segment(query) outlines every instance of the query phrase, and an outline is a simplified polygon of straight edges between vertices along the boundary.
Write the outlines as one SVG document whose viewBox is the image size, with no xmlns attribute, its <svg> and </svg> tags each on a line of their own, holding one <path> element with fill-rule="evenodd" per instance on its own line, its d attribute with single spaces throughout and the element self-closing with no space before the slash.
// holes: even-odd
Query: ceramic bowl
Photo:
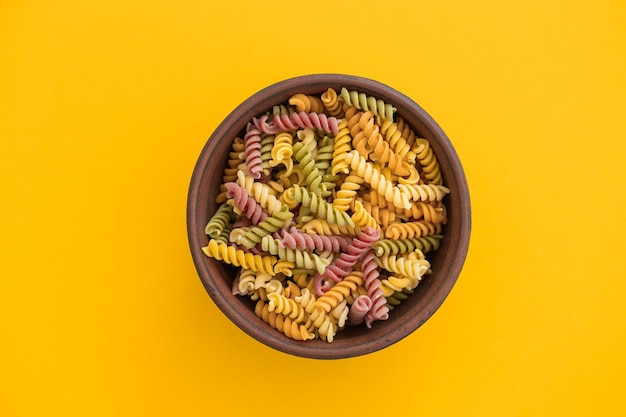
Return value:
<svg viewBox="0 0 626 417">
<path fill-rule="evenodd" d="M 259 342 L 285 353 L 302 357 L 320 359 L 336 359 L 360 356 L 384 349 L 408 336 L 428 320 L 442 304 L 454 286 L 461 271 L 468 251 L 471 225 L 471 213 L 468 187 L 461 163 L 451 142 L 442 129 L 424 109 L 410 98 L 383 83 L 362 77 L 339 74 L 313 74 L 288 79 L 262 89 L 235 108 L 214 131 L 201 151 L 193 172 L 188 193 L 187 228 L 191 254 L 198 274 L 211 299 L 236 326 Z M 428 254 L 432 272 L 424 278 L 409 297 L 390 312 L 388 320 L 375 321 L 370 329 L 363 325 L 346 327 L 337 333 L 332 343 L 319 339 L 301 341 L 293 340 L 271 327 L 254 314 L 254 303 L 249 297 L 232 294 L 232 284 L 236 273 L 234 268 L 205 255 L 201 249 L 209 242 L 204 228 L 218 206 L 216 199 L 233 140 L 237 136 L 242 137 L 248 121 L 265 113 L 275 105 L 287 102 L 292 95 L 298 93 L 320 95 L 330 87 L 339 92 L 342 87 L 381 99 L 398 109 L 395 114 L 401 116 L 414 130 L 418 136 L 427 139 L 438 160 L 445 185 L 451 191 L 445 198 L 448 219 L 442 231 L 444 236 L 438 249 Z"/>
</svg>

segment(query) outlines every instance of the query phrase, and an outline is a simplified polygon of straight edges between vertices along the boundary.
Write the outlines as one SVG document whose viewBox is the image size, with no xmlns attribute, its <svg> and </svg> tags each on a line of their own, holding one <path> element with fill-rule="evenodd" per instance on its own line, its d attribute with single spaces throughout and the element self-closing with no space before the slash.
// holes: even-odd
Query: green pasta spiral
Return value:
<svg viewBox="0 0 626 417">
<path fill-rule="evenodd" d="M 324 201 L 321 197 L 314 193 L 310 192 L 305 188 L 297 185 L 295 185 L 284 191 L 283 195 L 287 201 L 296 201 L 302 204 L 303 207 L 307 207 L 313 212 L 317 214 L 319 218 L 323 219 L 332 224 L 336 224 L 340 226 L 345 226 L 354 227 L 354 223 L 349 214 L 336 208 L 330 203 Z"/>
<path fill-rule="evenodd" d="M 254 227 L 238 238 L 238 243 L 246 248 L 250 248 L 261 242 L 263 237 L 275 232 L 288 226 L 293 218 L 294 215 L 285 204 L 280 211 L 275 212 L 269 217 Z"/>
<path fill-rule="evenodd" d="M 205 233 L 213 239 L 217 239 L 222 233 L 225 227 L 230 223 L 233 216 L 234 215 L 232 206 L 225 203 L 222 203 L 218 208 L 207 224 L 205 228 Z"/>
<path fill-rule="evenodd" d="M 412 252 L 416 250 L 420 250 L 424 253 L 438 249 L 442 235 L 432 235 L 406 239 L 383 239 L 373 243 L 372 246 L 377 256 L 402 254 Z"/>
</svg>

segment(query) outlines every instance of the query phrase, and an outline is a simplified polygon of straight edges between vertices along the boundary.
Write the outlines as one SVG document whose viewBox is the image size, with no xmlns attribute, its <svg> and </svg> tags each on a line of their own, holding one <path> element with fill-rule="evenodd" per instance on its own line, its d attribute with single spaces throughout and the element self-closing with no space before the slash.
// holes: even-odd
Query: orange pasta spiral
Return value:
<svg viewBox="0 0 626 417">
<path fill-rule="evenodd" d="M 272 327 L 278 330 L 294 340 L 305 340 L 314 339 L 315 335 L 307 330 L 306 326 L 295 321 L 281 314 L 269 310 L 267 304 L 260 299 L 255 306 L 255 314 Z"/>
</svg>

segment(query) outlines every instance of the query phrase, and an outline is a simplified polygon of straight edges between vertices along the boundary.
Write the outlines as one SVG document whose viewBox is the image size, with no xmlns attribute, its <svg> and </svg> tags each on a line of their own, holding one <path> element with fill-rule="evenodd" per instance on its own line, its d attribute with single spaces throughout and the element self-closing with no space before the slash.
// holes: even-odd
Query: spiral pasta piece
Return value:
<svg viewBox="0 0 626 417">
<path fill-rule="evenodd" d="M 402 135 L 402 132 L 396 122 L 385 119 L 380 119 L 379 126 L 380 124 L 380 133 L 393 151 L 401 158 L 406 158 L 409 163 L 414 163 L 416 159 L 416 154 L 412 151 L 412 147 Z"/>
<path fill-rule="evenodd" d="M 368 226 L 374 229 L 380 229 L 380 225 L 372 215 L 366 210 L 361 202 L 357 200 L 355 203 L 354 213 L 351 217 L 355 225 L 364 228 Z"/>
<path fill-rule="evenodd" d="M 268 185 L 254 181 L 254 179 L 246 175 L 240 170 L 237 174 L 237 179 L 236 183 L 245 189 L 250 196 L 261 205 L 262 208 L 265 209 L 270 216 L 276 212 L 281 210 L 283 205 L 275 195 L 275 191 L 271 189 Z"/>
<path fill-rule="evenodd" d="M 356 235 L 361 232 L 361 228 L 357 227 L 347 226 L 340 226 L 336 224 L 332 224 L 324 219 L 317 218 L 312 220 L 301 226 L 301 231 L 305 233 L 317 234 L 322 236 L 341 235 Z"/>
<path fill-rule="evenodd" d="M 205 234 L 212 238 L 218 238 L 224 229 L 231 221 L 233 214 L 233 210 L 231 206 L 227 204 L 223 203 L 218 206 L 216 211 L 211 218 L 205 227 Z"/>
<path fill-rule="evenodd" d="M 303 286 L 303 283 L 296 281 L 301 289 L 301 294 L 293 299 L 303 307 L 306 313 L 310 314 L 315 311 L 315 303 L 317 298 L 309 287 L 310 280 L 306 281 Z M 304 274 L 299 277 L 306 277 L 306 275 Z"/>
<path fill-rule="evenodd" d="M 404 290 L 402 291 L 393 291 L 388 295 L 386 297 L 387 301 L 387 305 L 390 311 L 392 310 L 406 300 L 413 291 Z"/>
<path fill-rule="evenodd" d="M 385 237 L 388 239 L 409 239 L 438 234 L 441 234 L 441 224 L 437 224 L 421 220 L 411 222 L 390 224 L 385 231 Z"/>
<path fill-rule="evenodd" d="M 328 168 L 330 168 L 333 156 L 334 146 L 334 139 L 330 137 L 326 136 L 321 140 L 320 145 L 317 149 L 317 154 L 315 157 L 315 166 L 323 176 L 328 176 Z M 334 189 L 334 183 L 333 186 Z"/>
<path fill-rule="evenodd" d="M 322 177 L 319 170 L 316 165 L 309 150 L 303 142 L 299 142 L 293 146 L 293 151 L 295 158 L 299 163 L 304 177 L 304 184 L 308 187 L 310 191 L 317 194 L 322 197 L 329 195 L 325 187 L 322 187 Z"/>
<path fill-rule="evenodd" d="M 245 146 L 242 138 L 236 137 L 233 142 L 231 151 L 229 153 L 229 158 L 227 162 L 227 166 L 224 170 L 220 192 L 216 198 L 216 203 L 222 203 L 226 201 L 226 190 L 224 184 L 235 181 L 237 177 L 237 172 L 245 160 Z"/>
<path fill-rule="evenodd" d="M 331 280 L 335 282 L 341 281 L 345 276 L 349 274 L 352 268 L 358 261 L 365 252 L 369 249 L 372 244 L 380 238 L 380 230 L 372 228 L 368 226 L 357 236 L 352 239 L 352 243 L 337 257 L 333 263 L 326 267 L 323 273 L 317 273 L 313 279 L 313 287 L 316 295 L 321 296 L 324 292 L 324 281 Z"/>
<path fill-rule="evenodd" d="M 405 194 L 409 196 L 414 201 L 441 201 L 450 191 L 448 188 L 442 185 L 428 184 L 398 184 L 398 188 Z"/>
<path fill-rule="evenodd" d="M 395 212 L 404 216 L 405 219 L 411 218 L 417 220 L 423 220 L 434 223 L 440 223 L 445 224 L 447 221 L 447 214 L 445 206 L 440 199 L 439 201 L 412 201 L 411 207 L 408 209 L 397 209 Z"/>
<path fill-rule="evenodd" d="M 281 210 L 274 213 L 265 220 L 260 223 L 238 238 L 238 243 L 246 248 L 250 248 L 261 242 L 264 237 L 276 232 L 288 226 L 290 223 L 294 215 L 287 206 L 283 206 Z"/>
<path fill-rule="evenodd" d="M 308 208 L 320 218 L 326 220 L 330 223 L 340 226 L 345 226 L 354 227 L 354 223 L 349 214 L 335 208 L 332 204 L 325 201 L 318 195 L 309 191 L 305 188 L 297 185 L 294 185 L 285 191 L 283 195 L 286 201 L 297 201 L 304 207 Z"/>
<path fill-rule="evenodd" d="M 345 113 L 345 110 L 343 104 L 339 99 L 337 92 L 332 88 L 328 88 L 321 96 L 321 100 L 323 105 L 331 116 L 340 117 Z"/>
<path fill-rule="evenodd" d="M 256 277 L 257 273 L 255 271 L 248 269 L 244 269 L 239 271 L 238 275 L 233 285 L 233 289 L 232 290 L 233 294 L 247 295 L 253 292 L 256 288 Z M 267 274 L 269 275 L 271 279 L 271 275 Z"/>
<path fill-rule="evenodd" d="M 260 222 L 265 221 L 268 215 L 263 209 L 258 202 L 251 197 L 244 188 L 233 182 L 225 184 L 227 191 L 226 195 L 229 200 L 233 202 L 233 211 L 238 214 L 242 214 L 251 220 L 251 224 L 256 225 Z"/>
<path fill-rule="evenodd" d="M 291 96 L 288 101 L 290 105 L 294 106 L 297 112 L 304 112 L 323 113 L 326 108 L 323 103 L 321 99 L 315 96 L 298 93 Z"/>
<path fill-rule="evenodd" d="M 384 293 L 389 290 L 391 290 L 390 294 L 394 292 L 400 292 L 404 290 L 412 290 L 418 286 L 420 280 L 412 277 L 394 276 L 393 275 L 381 280 L 381 287 Z M 389 295 L 384 295 L 388 297 Z"/>
<path fill-rule="evenodd" d="M 347 174 L 349 173 L 349 167 L 345 160 L 345 154 L 352 150 L 352 145 L 351 147 L 352 139 L 348 126 L 348 120 L 344 119 L 338 124 L 338 132 L 335 137 L 331 166 L 331 172 L 334 176 L 340 173 Z"/>
<path fill-rule="evenodd" d="M 371 202 L 367 201 L 357 200 L 376 222 L 382 230 L 386 230 L 390 223 L 395 222 L 397 217 L 396 213 L 386 208 L 381 208 L 377 205 L 373 205 Z M 356 201 L 355 204 L 356 207 Z"/>
<path fill-rule="evenodd" d="M 273 328 L 283 333 L 287 336 L 295 340 L 305 340 L 314 339 L 315 335 L 307 330 L 306 326 L 295 321 L 283 315 L 269 310 L 269 309 L 266 303 L 260 300 L 257 303 L 254 310 L 256 315 Z"/>
<path fill-rule="evenodd" d="M 306 322 L 307 316 L 305 309 L 293 299 L 289 298 L 284 295 L 277 292 L 268 294 L 268 311 L 282 314 L 298 323 L 302 323 Z"/>
<path fill-rule="evenodd" d="M 337 331 L 337 324 L 333 322 L 333 321 L 329 315 L 324 314 L 319 310 L 315 309 L 310 315 L 311 321 L 317 332 L 317 333 L 322 340 L 325 340 L 331 344 Z"/>
<path fill-rule="evenodd" d="M 372 248 L 377 256 L 388 255 L 393 255 L 404 254 L 419 250 L 425 253 L 438 249 L 442 235 L 430 235 L 432 236 L 427 236 L 405 239 L 382 239 L 372 244 Z"/>
<path fill-rule="evenodd" d="M 382 195 L 384 196 L 386 200 L 392 202 L 395 206 L 403 208 L 409 208 L 410 204 L 409 195 L 402 191 L 398 186 L 394 186 L 392 182 L 388 181 L 378 168 L 361 156 L 356 151 L 352 151 L 345 156 L 346 161 L 354 171 Z"/>
<path fill-rule="evenodd" d="M 316 300 L 314 307 L 327 313 L 328 313 L 333 309 L 354 291 L 356 291 L 357 287 L 363 284 L 363 272 L 359 271 L 353 271 L 347 275 L 339 282 L 331 288 Z"/>
<path fill-rule="evenodd" d="M 389 316 L 389 310 L 387 306 L 387 301 L 381 288 L 380 274 L 375 261 L 376 258 L 373 251 L 369 250 L 362 256 L 362 269 L 364 277 L 364 285 L 367 290 L 368 295 L 372 303 L 370 310 L 366 314 L 364 320 L 367 327 L 371 329 L 373 321 L 380 320 L 386 320 Z"/>
<path fill-rule="evenodd" d="M 421 165 L 424 176 L 429 184 L 440 185 L 443 183 L 442 175 L 440 169 L 438 161 L 429 143 L 426 139 L 420 138 L 416 140 L 416 147 L 414 152 L 417 160 Z"/>
<path fill-rule="evenodd" d="M 358 325 L 364 322 L 365 317 L 370 310 L 372 306 L 372 302 L 371 298 L 367 295 L 359 295 L 350 306 L 348 317 L 348 325 Z"/>
<path fill-rule="evenodd" d="M 294 226 L 287 230 L 283 230 L 279 232 L 280 240 L 280 246 L 292 249 L 296 249 L 312 251 L 320 251 L 339 252 L 342 247 L 346 247 L 348 244 L 348 239 L 340 236 L 327 236 L 303 233 Z"/>
<path fill-rule="evenodd" d="M 420 280 L 425 273 L 429 271 L 430 267 L 430 263 L 425 259 L 421 259 L 413 257 L 412 258 L 394 255 L 383 255 L 379 257 L 374 257 L 374 263 L 392 273 L 415 279 Z"/>
<path fill-rule="evenodd" d="M 210 239 L 207 246 L 202 247 L 202 251 L 208 256 L 232 265 L 241 267 L 255 271 L 267 273 L 271 275 L 275 275 L 274 266 L 277 262 L 277 258 L 273 256 L 263 256 L 247 253 L 240 249 L 236 249 L 234 246 L 223 243 L 220 243 L 213 239 Z"/>
<path fill-rule="evenodd" d="M 254 179 L 260 179 L 262 175 L 261 144 L 261 134 L 262 132 L 251 123 L 248 123 L 245 135 L 244 134 L 245 158 L 245 165 L 247 169 L 247 174 Z"/>
<path fill-rule="evenodd" d="M 295 107 L 290 105 L 280 104 L 272 106 L 272 108 L 270 112 L 268 112 L 268 116 L 281 115 L 288 115 L 295 111 Z"/>
<path fill-rule="evenodd" d="M 320 258 L 319 255 L 306 252 L 302 250 L 288 248 L 281 245 L 279 240 L 276 239 L 271 236 L 264 236 L 261 240 L 261 249 L 271 254 L 278 256 L 278 258 L 294 262 L 295 266 L 300 268 L 316 270 L 319 273 L 323 273 L 330 262 L 328 260 Z"/>
<path fill-rule="evenodd" d="M 285 166 L 285 175 L 290 175 L 293 168 L 293 158 L 292 160 L 293 150 L 292 146 L 293 142 L 293 136 L 288 132 L 279 132 L 274 139 L 274 145 L 271 151 L 271 158 L 268 164 L 272 167 L 276 167 L 281 164 Z"/>
<path fill-rule="evenodd" d="M 335 135 L 338 131 L 338 120 L 334 117 L 329 117 L 324 114 L 300 112 L 295 112 L 288 115 L 274 115 L 268 123 L 268 117 L 264 115 L 258 118 L 254 118 L 253 122 L 257 129 L 264 133 L 275 134 L 281 131 L 286 131 L 307 128 L 320 130 Z"/>
<path fill-rule="evenodd" d="M 407 144 L 412 147 L 414 146 L 417 138 L 415 133 L 402 117 L 398 116 L 396 121 L 397 125 L 397 129 L 401 131 L 401 134 L 404 139 L 406 139 Z"/>
<path fill-rule="evenodd" d="M 384 119 L 393 120 L 393 116 L 396 110 L 396 108 L 380 99 L 355 91 L 349 91 L 347 88 L 343 87 L 340 94 L 341 99 L 347 104 L 355 107 L 360 110 L 370 111 Z"/>
<path fill-rule="evenodd" d="M 271 153 L 274 147 L 275 135 L 262 135 L 260 145 L 261 145 L 260 152 L 261 163 L 262 173 L 263 173 L 261 178 L 269 176 L 272 167 L 270 164 L 272 157 Z"/>
<path fill-rule="evenodd" d="M 351 206 L 354 201 L 355 197 L 357 193 L 360 189 L 365 180 L 361 176 L 355 175 L 348 175 L 344 180 L 336 194 L 335 198 L 333 200 L 332 204 L 335 209 L 346 212 Z"/>
</svg>

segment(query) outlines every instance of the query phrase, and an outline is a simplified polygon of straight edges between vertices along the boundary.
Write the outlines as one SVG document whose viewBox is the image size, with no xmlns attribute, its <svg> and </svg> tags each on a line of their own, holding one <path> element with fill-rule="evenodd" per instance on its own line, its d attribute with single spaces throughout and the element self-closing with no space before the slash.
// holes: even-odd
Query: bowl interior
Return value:
<svg viewBox="0 0 626 417">
<path fill-rule="evenodd" d="M 208 140 L 199 157 L 192 176 L 188 197 L 187 220 L 189 243 L 196 269 L 209 295 L 226 316 L 242 330 L 262 343 L 281 351 L 303 357 L 329 359 L 352 357 L 374 352 L 397 342 L 417 329 L 437 310 L 453 287 L 462 268 L 468 249 L 471 221 L 469 194 L 462 166 L 450 141 L 434 120 L 414 101 L 386 85 L 366 78 L 337 74 L 316 74 L 289 79 L 265 88 L 238 106 L 218 127 Z M 295 93 L 321 95 L 329 86 L 339 91 L 343 87 L 377 97 L 397 108 L 397 115 L 402 116 L 418 136 L 428 140 L 438 160 L 445 184 L 451 191 L 444 201 L 447 207 L 448 221 L 442 232 L 444 236 L 438 250 L 429 252 L 427 256 L 432 266 L 432 273 L 424 277 L 411 296 L 391 311 L 388 320 L 374 322 L 371 330 L 364 326 L 348 326 L 337 333 L 332 343 L 321 340 L 296 341 L 273 329 L 254 314 L 254 303 L 249 297 L 232 295 L 231 288 L 235 273 L 234 268 L 206 256 L 200 249 L 208 244 L 208 238 L 204 233 L 204 227 L 217 208 L 216 199 L 233 139 L 243 135 L 246 125 L 253 117 L 263 114 L 274 105 L 286 102 Z"/>
</svg>

